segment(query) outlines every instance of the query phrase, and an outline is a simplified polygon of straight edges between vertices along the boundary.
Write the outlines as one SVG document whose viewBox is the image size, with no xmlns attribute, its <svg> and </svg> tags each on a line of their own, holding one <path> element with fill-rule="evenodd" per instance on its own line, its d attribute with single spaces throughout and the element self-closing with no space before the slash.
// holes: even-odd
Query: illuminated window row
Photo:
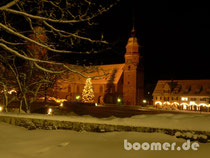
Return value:
<svg viewBox="0 0 210 158">
<path fill-rule="evenodd" d="M 203 101 L 210 103 L 210 98 L 195 98 L 185 97 L 181 97 L 180 100 L 183 101 L 200 101 L 198 100 Z M 170 101 L 170 100 L 174 101 L 178 101 L 179 99 L 179 97 L 161 97 L 157 96 L 156 98 L 155 96 L 155 100 L 158 100 L 163 101 L 161 100 L 166 101 Z"/>
<path fill-rule="evenodd" d="M 203 103 L 197 104 L 194 102 L 190 102 L 189 104 L 187 103 L 181 103 L 175 102 L 169 103 L 171 102 L 165 102 L 157 101 L 156 100 L 155 105 L 179 105 L 186 106 L 190 106 L 194 105 L 195 106 L 199 106 L 210 107 L 210 104 L 207 104 Z"/>
</svg>

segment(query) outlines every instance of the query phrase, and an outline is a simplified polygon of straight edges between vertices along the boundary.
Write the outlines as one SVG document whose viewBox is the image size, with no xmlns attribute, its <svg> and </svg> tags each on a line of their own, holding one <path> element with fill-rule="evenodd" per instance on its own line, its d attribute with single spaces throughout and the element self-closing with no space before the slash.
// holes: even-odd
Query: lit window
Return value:
<svg viewBox="0 0 210 158">
<path fill-rule="evenodd" d="M 181 97 L 181 100 L 184 101 L 188 101 L 188 97 Z"/>
<path fill-rule="evenodd" d="M 194 98 L 189 99 L 192 101 L 196 101 L 198 99 Z"/>
<path fill-rule="evenodd" d="M 206 101 L 206 98 L 200 98 L 200 101 Z"/>
<path fill-rule="evenodd" d="M 169 101 L 170 99 L 170 97 L 164 97 L 164 101 Z"/>
</svg>

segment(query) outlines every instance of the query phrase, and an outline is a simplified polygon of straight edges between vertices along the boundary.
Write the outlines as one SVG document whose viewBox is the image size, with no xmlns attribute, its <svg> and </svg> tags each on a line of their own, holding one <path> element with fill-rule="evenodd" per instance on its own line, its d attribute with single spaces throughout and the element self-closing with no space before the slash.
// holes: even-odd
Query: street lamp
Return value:
<svg viewBox="0 0 210 158">
<path fill-rule="evenodd" d="M 120 104 L 121 104 L 122 101 L 121 98 L 117 98 L 117 103 Z"/>
<path fill-rule="evenodd" d="M 63 102 L 61 102 L 59 106 L 62 107 L 63 107 Z"/>
<path fill-rule="evenodd" d="M 79 95 L 77 96 L 76 97 L 77 103 L 79 101 L 80 97 Z"/>
<path fill-rule="evenodd" d="M 1 105 L 0 107 L 0 112 L 4 111 L 3 110 L 3 107 Z"/>
<path fill-rule="evenodd" d="M 51 115 L 52 113 L 52 109 L 50 107 L 48 110 L 48 115 Z"/>
<path fill-rule="evenodd" d="M 148 102 L 144 99 L 143 102 L 145 104 Z"/>
</svg>

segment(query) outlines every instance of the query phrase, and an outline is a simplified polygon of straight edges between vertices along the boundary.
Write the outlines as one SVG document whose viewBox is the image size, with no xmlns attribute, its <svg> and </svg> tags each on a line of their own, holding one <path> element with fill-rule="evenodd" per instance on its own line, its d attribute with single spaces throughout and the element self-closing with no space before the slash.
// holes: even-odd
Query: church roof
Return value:
<svg viewBox="0 0 210 158">
<path fill-rule="evenodd" d="M 76 65 L 69 65 L 69 67 L 75 70 L 80 71 L 84 71 L 83 74 L 90 77 L 96 76 L 100 76 L 93 79 L 92 78 L 92 83 L 95 84 L 106 84 L 110 83 L 117 84 L 119 81 L 123 73 L 123 69 L 125 64 L 124 63 L 122 64 L 102 65 L 98 65 L 91 67 L 84 67 Z M 58 80 L 58 82 L 68 82 L 78 84 L 85 84 L 86 78 L 76 73 L 69 72 L 65 74 L 64 74 L 61 79 Z"/>
<path fill-rule="evenodd" d="M 163 95 L 167 93 L 171 95 L 175 95 L 180 96 L 178 95 L 189 96 L 210 96 L 210 80 L 159 80 L 154 90 L 153 95 Z"/>
</svg>

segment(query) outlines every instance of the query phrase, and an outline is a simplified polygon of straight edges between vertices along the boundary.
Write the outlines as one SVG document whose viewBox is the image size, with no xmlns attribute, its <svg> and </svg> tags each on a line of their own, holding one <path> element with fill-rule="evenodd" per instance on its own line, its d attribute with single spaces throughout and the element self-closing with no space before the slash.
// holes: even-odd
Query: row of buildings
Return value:
<svg viewBox="0 0 210 158">
<path fill-rule="evenodd" d="M 209 111 L 210 105 L 210 80 L 159 80 L 154 90 L 153 95 L 153 102 L 154 106 L 159 107 L 164 107 L 177 108 L 187 110 L 196 110 Z"/>
</svg>

